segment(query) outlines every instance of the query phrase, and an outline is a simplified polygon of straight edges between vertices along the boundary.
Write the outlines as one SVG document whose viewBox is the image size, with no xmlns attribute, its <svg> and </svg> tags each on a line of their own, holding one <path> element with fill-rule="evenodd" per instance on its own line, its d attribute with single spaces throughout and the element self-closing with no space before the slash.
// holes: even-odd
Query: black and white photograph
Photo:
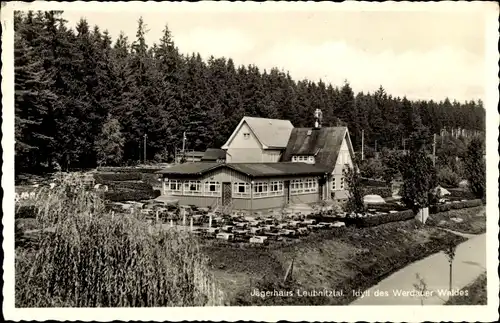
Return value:
<svg viewBox="0 0 500 323">
<path fill-rule="evenodd" d="M 13 320 L 177 320 L 434 321 L 495 320 L 499 304 L 498 236 L 498 4 L 493 2 L 433 3 L 196 2 L 65 3 L 36 1 L 2 3 L 2 145 L 4 317 Z"/>
</svg>

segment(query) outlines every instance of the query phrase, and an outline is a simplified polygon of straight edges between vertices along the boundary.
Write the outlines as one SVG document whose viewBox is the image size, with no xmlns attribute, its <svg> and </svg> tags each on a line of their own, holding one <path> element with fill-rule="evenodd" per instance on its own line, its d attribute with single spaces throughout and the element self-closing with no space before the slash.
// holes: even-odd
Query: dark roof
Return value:
<svg viewBox="0 0 500 323">
<path fill-rule="evenodd" d="M 239 163 L 227 164 L 233 169 L 245 174 L 250 177 L 284 176 L 297 175 L 322 175 L 328 172 L 328 170 L 321 166 L 303 163 L 281 162 L 276 162 L 272 163 Z"/>
<path fill-rule="evenodd" d="M 189 175 L 194 176 L 201 175 L 205 173 L 222 165 L 223 164 L 217 163 L 212 163 L 206 162 L 208 163 L 188 163 L 178 164 L 168 168 L 162 169 L 156 173 L 162 174 L 173 175 Z"/>
<path fill-rule="evenodd" d="M 291 161 L 293 155 L 311 155 L 315 156 L 316 164 L 322 165 L 327 168 L 329 172 L 333 171 L 343 139 L 347 131 L 347 127 L 324 127 L 319 129 L 311 128 L 294 128 L 291 133 L 287 147 L 282 157 L 282 161 L 285 162 Z"/>
<path fill-rule="evenodd" d="M 221 159 L 226 159 L 226 154 L 225 150 L 221 149 L 213 148 L 208 148 L 205 152 L 202 158 L 202 160 L 207 161 L 211 160 L 215 161 Z"/>
<path fill-rule="evenodd" d="M 190 152 L 186 152 L 185 155 L 187 157 L 204 157 L 202 156 L 206 153 L 199 151 L 188 151 Z"/>
<path fill-rule="evenodd" d="M 321 166 L 302 163 L 281 162 L 275 163 L 231 163 L 227 164 L 215 163 L 187 163 L 178 165 L 156 172 L 160 174 L 184 177 L 196 177 L 217 169 L 225 167 L 229 168 L 253 178 L 260 177 L 270 177 L 291 176 L 295 175 L 300 176 L 307 176 L 322 175 L 328 172 L 328 170 Z"/>
</svg>

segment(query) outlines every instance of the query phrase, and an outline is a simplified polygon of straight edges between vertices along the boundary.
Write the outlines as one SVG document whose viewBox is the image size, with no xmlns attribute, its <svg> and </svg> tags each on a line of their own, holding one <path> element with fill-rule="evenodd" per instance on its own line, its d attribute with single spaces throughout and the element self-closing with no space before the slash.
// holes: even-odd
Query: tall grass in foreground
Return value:
<svg viewBox="0 0 500 323">
<path fill-rule="evenodd" d="M 223 295 L 216 287 L 206 268 L 205 259 L 198 247 L 197 241 L 187 233 L 174 230 L 152 232 L 151 227 L 140 219 L 131 215 L 113 216 L 105 211 L 104 202 L 96 193 L 84 190 L 82 184 L 76 179 L 68 179 L 65 183 L 53 189 L 39 192 L 36 204 L 38 211 L 37 218 L 44 228 L 52 228 L 42 236 L 37 250 L 16 250 L 16 307 L 136 307 L 169 306 L 210 306 L 223 305 Z"/>
</svg>

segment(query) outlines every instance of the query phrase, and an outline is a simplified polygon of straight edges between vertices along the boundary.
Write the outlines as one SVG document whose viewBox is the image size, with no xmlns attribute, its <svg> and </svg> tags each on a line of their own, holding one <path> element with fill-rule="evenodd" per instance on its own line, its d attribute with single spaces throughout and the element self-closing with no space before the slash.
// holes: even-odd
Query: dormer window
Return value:
<svg viewBox="0 0 500 323">
<path fill-rule="evenodd" d="M 250 137 L 250 133 L 245 133 L 243 134 L 244 138 L 245 139 L 249 139 Z"/>
<path fill-rule="evenodd" d="M 296 155 L 292 156 L 292 162 L 299 162 L 303 163 L 314 164 L 315 162 L 315 157 L 313 156 L 299 155 Z"/>
</svg>

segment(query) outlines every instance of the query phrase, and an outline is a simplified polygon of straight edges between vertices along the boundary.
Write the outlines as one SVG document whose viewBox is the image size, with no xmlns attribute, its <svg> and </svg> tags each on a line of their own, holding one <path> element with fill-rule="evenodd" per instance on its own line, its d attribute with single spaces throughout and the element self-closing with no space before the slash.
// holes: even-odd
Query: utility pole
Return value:
<svg viewBox="0 0 500 323">
<path fill-rule="evenodd" d="M 185 157 L 185 146 L 186 136 L 186 132 L 183 132 L 183 138 L 182 149 L 182 153 L 184 159 Z"/>
<path fill-rule="evenodd" d="M 361 159 L 363 162 L 364 158 L 364 130 L 362 130 L 362 144 Z"/>
<path fill-rule="evenodd" d="M 146 146 L 147 134 L 144 134 L 144 163 L 146 163 Z"/>
<path fill-rule="evenodd" d="M 434 134 L 433 137 L 433 165 L 435 168 L 436 158 L 436 134 Z"/>
</svg>

